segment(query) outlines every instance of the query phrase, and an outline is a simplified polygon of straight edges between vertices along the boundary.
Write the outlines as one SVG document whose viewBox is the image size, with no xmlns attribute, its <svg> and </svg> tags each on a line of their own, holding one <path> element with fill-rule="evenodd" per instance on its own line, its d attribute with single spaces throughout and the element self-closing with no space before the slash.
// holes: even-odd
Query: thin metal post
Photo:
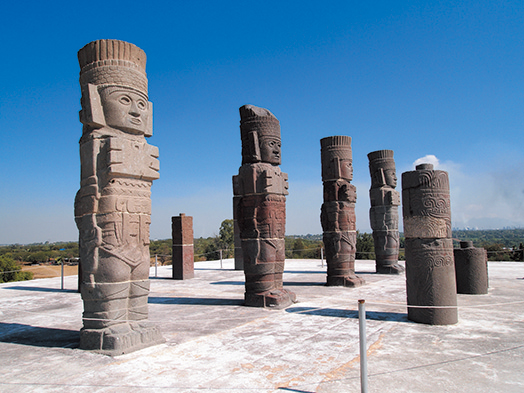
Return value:
<svg viewBox="0 0 524 393">
<path fill-rule="evenodd" d="M 220 266 L 221 270 L 223 268 L 222 261 L 222 249 L 218 250 L 220 251 Z"/>
<path fill-rule="evenodd" d="M 63 291 L 64 287 L 64 261 L 62 258 L 61 263 L 61 288 Z"/>
<path fill-rule="evenodd" d="M 360 353 L 360 368 L 361 390 L 362 393 L 368 393 L 367 374 L 367 354 L 366 331 L 366 319 L 365 304 L 365 300 L 361 299 L 362 300 L 358 300 L 359 322 L 359 331 Z"/>
<path fill-rule="evenodd" d="M 321 248 L 321 266 L 324 267 L 324 248 Z"/>
<path fill-rule="evenodd" d="M 158 257 L 157 259 L 158 255 L 156 253 L 155 255 L 155 278 L 157 278 L 157 271 Z"/>
</svg>

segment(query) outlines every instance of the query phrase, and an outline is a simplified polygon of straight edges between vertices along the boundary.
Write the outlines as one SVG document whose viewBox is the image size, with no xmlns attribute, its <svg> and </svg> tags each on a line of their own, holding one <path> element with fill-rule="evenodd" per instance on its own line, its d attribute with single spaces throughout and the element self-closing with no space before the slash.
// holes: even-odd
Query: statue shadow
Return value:
<svg viewBox="0 0 524 393">
<path fill-rule="evenodd" d="M 359 319 L 358 311 L 350 310 L 345 310 L 329 308 L 298 307 L 289 307 L 284 311 L 291 313 L 329 317 L 348 318 L 355 319 Z M 369 320 L 415 323 L 407 319 L 407 313 L 384 312 L 366 311 L 366 319 Z"/>
<path fill-rule="evenodd" d="M 11 286 L 9 287 L 5 287 L 5 289 L 20 290 L 32 291 L 47 292 L 60 292 L 73 293 L 77 293 L 79 292 L 75 289 L 76 290 L 68 289 L 49 288 L 39 287 L 35 287 L 15 286 Z"/>
<path fill-rule="evenodd" d="M 50 348 L 78 348 L 80 338 L 80 334 L 78 330 L 72 330 L 52 328 L 40 327 L 15 323 L 8 323 L 0 322 L 0 342 Z"/>
<path fill-rule="evenodd" d="M 209 284 L 214 285 L 245 285 L 245 281 L 219 281 L 215 282 L 212 282 Z"/>
<path fill-rule="evenodd" d="M 209 298 L 178 297 L 151 297 L 150 295 L 148 303 L 155 304 L 163 304 L 170 305 L 168 304 L 191 305 L 196 305 L 219 306 L 238 306 L 244 304 L 244 299 L 231 299 Z"/>
</svg>

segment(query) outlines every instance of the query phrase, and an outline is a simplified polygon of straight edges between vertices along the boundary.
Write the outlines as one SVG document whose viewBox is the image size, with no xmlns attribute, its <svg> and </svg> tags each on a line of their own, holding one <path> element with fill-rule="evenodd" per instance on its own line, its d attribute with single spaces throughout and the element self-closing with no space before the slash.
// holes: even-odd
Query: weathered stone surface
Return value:
<svg viewBox="0 0 524 393">
<path fill-rule="evenodd" d="M 432 164 L 422 164 L 417 166 L 415 171 L 406 172 L 402 174 L 402 190 L 406 262 L 406 278 L 408 313 L 408 318 L 416 322 L 438 325 L 453 324 L 458 322 L 454 260 L 450 226 L 451 220 L 449 197 L 449 182 L 447 172 L 434 170 Z M 417 222 L 416 226 L 411 224 Z"/>
<path fill-rule="evenodd" d="M 233 177 L 234 204 L 234 219 L 237 225 L 242 252 L 242 262 L 246 280 L 245 289 L 245 305 L 259 307 L 285 307 L 296 301 L 295 294 L 283 288 L 283 276 L 285 256 L 285 204 L 288 187 L 287 174 L 283 173 L 278 166 L 281 162 L 280 124 L 273 114 L 266 109 L 248 105 L 240 107 L 242 148 L 242 165 L 239 170 L 239 174 Z"/>
<path fill-rule="evenodd" d="M 400 204 L 400 193 L 395 190 L 397 183 L 395 164 L 392 150 L 379 150 L 368 154 L 370 173 L 371 177 L 370 200 L 371 204 L 370 213 L 370 221 L 373 232 L 374 246 L 376 258 L 376 272 L 383 274 L 399 274 L 404 271 L 404 268 L 398 264 L 399 242 L 398 224 L 399 220 L 398 213 L 398 207 Z"/>
<path fill-rule="evenodd" d="M 326 251 L 327 271 L 327 286 L 336 286 L 356 287 L 363 284 L 364 280 L 355 274 L 356 230 L 355 204 L 356 200 L 356 187 L 350 183 L 353 177 L 351 138 L 347 136 L 332 136 L 321 139 L 321 156 L 324 202 L 321 208 L 321 222 L 323 230 L 323 239 Z"/>
<path fill-rule="evenodd" d="M 172 217 L 172 277 L 179 280 L 190 279 L 194 277 L 194 249 L 193 218 L 182 213 L 178 216 Z"/>
<path fill-rule="evenodd" d="M 80 119 L 83 124 L 83 134 L 80 140 L 81 174 L 81 187 L 75 198 L 75 218 L 79 231 L 80 256 L 82 273 L 80 286 L 84 308 L 80 348 L 112 355 L 117 355 L 162 342 L 163 338 L 157 328 L 146 323 L 149 286 L 149 229 L 151 209 L 150 193 L 152 181 L 159 177 L 158 148 L 147 144 L 145 138 L 152 135 L 152 104 L 148 101 L 145 52 L 132 44 L 115 40 L 98 40 L 88 44 L 78 52 L 82 93 Z"/>
<path fill-rule="evenodd" d="M 457 293 L 464 294 L 487 294 L 489 285 L 488 283 L 487 254 L 486 250 L 482 248 L 474 248 L 472 241 L 460 241 L 460 248 L 454 249 L 455 269 L 456 277 Z"/>
</svg>

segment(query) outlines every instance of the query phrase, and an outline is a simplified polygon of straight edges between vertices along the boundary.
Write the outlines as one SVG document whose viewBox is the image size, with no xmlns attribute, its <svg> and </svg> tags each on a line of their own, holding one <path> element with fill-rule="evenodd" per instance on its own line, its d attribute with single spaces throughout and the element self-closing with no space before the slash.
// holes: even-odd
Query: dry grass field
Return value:
<svg viewBox="0 0 524 393">
<path fill-rule="evenodd" d="M 25 265 L 21 267 L 23 271 L 29 271 L 34 273 L 34 279 L 46 278 L 57 277 L 61 276 L 61 265 Z M 64 265 L 64 276 L 74 275 L 78 275 L 78 265 Z"/>
</svg>

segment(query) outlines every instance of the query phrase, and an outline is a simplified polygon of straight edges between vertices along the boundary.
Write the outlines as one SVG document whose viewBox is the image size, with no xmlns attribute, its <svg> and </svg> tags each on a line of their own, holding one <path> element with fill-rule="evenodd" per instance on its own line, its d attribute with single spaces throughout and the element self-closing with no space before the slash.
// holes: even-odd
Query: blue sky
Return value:
<svg viewBox="0 0 524 393">
<path fill-rule="evenodd" d="M 194 217 L 195 237 L 216 235 L 222 219 L 232 218 L 232 176 L 238 172 L 241 156 L 238 108 L 246 103 L 268 108 L 280 120 L 282 136 L 282 171 L 289 173 L 290 193 L 287 202 L 287 234 L 321 233 L 319 217 L 322 194 L 319 139 L 335 134 L 353 137 L 354 183 L 358 188 L 357 229 L 369 232 L 369 179 L 367 153 L 381 149 L 394 149 L 399 179 L 418 159 L 431 160 L 450 173 L 453 226 L 489 228 L 524 225 L 524 70 L 524 3 L 520 1 L 242 1 L 60 2 L 21 1 L 4 4 L 0 18 L 2 45 L 0 104 L 0 168 L 0 244 L 76 240 L 78 235 L 73 216 L 73 199 L 79 187 L 80 90 L 77 51 L 90 41 L 109 37 L 134 43 L 146 52 L 150 99 L 154 104 L 154 133 L 148 142 L 160 148 L 160 179 L 153 183 L 151 238 L 170 238 L 170 217 L 182 212 Z"/>
</svg>

